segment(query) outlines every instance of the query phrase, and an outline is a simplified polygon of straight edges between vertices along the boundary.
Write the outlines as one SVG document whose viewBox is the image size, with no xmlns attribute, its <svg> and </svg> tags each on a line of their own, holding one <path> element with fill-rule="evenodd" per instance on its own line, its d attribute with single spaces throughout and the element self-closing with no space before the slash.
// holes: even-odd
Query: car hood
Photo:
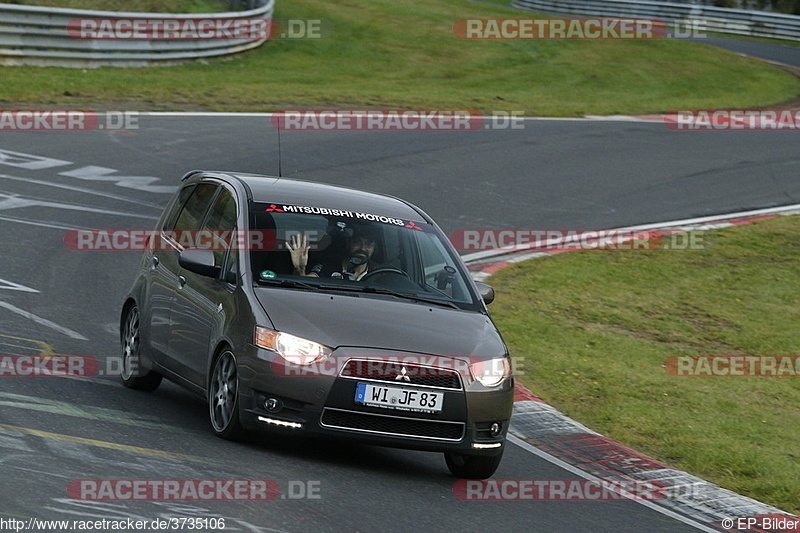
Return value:
<svg viewBox="0 0 800 533">
<path fill-rule="evenodd" d="M 507 353 L 505 347 L 496 328 L 487 315 L 478 312 L 452 309 L 440 306 L 399 300 L 390 296 L 356 295 L 343 295 L 331 292 L 319 292 L 271 287 L 256 288 L 256 296 L 277 330 L 286 332 L 336 348 L 351 347 L 404 351 L 444 356 L 457 356 L 466 355 L 494 357 Z"/>
</svg>

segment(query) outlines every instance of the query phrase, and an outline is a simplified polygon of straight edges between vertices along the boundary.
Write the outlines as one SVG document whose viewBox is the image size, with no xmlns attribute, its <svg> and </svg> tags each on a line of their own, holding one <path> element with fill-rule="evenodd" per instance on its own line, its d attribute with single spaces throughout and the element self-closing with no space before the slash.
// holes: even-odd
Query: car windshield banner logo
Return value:
<svg viewBox="0 0 800 533">
<path fill-rule="evenodd" d="M 264 212 L 307 214 L 337 217 L 394 225 L 424 231 L 426 230 L 417 224 L 425 224 L 425 222 L 400 219 L 395 217 L 372 213 L 366 213 L 357 211 L 335 208 L 312 206 L 269 203 L 269 207 L 264 208 Z"/>
</svg>

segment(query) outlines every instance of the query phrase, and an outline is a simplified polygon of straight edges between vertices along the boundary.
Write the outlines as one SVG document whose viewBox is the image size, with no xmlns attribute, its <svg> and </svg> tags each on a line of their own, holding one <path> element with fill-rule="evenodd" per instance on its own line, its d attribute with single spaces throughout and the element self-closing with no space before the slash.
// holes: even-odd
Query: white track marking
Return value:
<svg viewBox="0 0 800 533">
<path fill-rule="evenodd" d="M 19 181 L 26 183 L 30 183 L 69 190 L 102 197 L 123 201 L 160 210 L 163 209 L 161 205 L 140 201 L 130 198 L 124 196 L 101 192 L 90 189 L 45 181 L 8 175 L 4 174 L 0 174 L 0 179 L 5 179 Z"/>
<path fill-rule="evenodd" d="M 112 182 L 115 186 L 156 193 L 173 193 L 177 187 L 173 185 L 150 185 L 156 181 L 160 181 L 160 178 L 151 176 L 138 176 L 116 175 L 117 169 L 91 165 L 76 169 L 59 173 L 59 175 L 89 181 Z"/>
<path fill-rule="evenodd" d="M 789 205 L 741 212 L 721 215 L 717 215 L 672 221 L 649 224 L 630 227 L 626 229 L 639 230 L 643 230 L 666 227 L 685 226 L 718 221 L 720 222 L 732 219 L 779 214 L 788 214 L 793 211 L 800 212 L 800 204 Z"/>
<path fill-rule="evenodd" d="M 600 122 L 631 122 L 654 123 L 661 123 L 660 120 L 623 115 L 607 116 L 563 117 L 547 117 L 525 116 L 520 117 L 514 116 L 508 117 L 504 115 L 503 118 L 511 118 L 529 121 L 577 121 Z M 246 117 L 269 118 L 282 113 L 234 112 L 139 112 L 139 116 L 183 117 Z M 354 108 L 353 111 L 368 111 L 368 109 L 361 110 Z M 484 118 L 490 119 L 493 115 L 485 115 Z"/>
<path fill-rule="evenodd" d="M 9 290 L 25 292 L 34 293 L 39 293 L 40 291 L 23 285 L 0 278 L 0 290 Z"/>
<path fill-rule="evenodd" d="M 612 228 L 605 231 L 619 230 L 640 231 L 694 226 L 700 224 L 707 224 L 715 222 L 723 222 L 733 219 L 784 214 L 784 215 L 800 213 L 800 203 L 791 205 L 726 214 L 693 218 L 617 228 Z M 478 262 L 503 262 L 502 257 L 515 255 L 514 262 L 544 255 L 549 255 L 544 252 L 532 251 L 525 255 L 518 255 L 529 249 L 524 247 L 513 249 L 506 249 L 484 250 L 460 256 L 465 263 Z M 705 229 L 713 229 L 710 225 Z M 699 228 L 690 228 L 696 230 Z"/>
<path fill-rule="evenodd" d="M 53 223 L 33 221 L 31 220 L 21 218 L 13 217 L 0 216 L 0 220 L 4 221 L 24 224 L 55 229 L 65 230 L 80 229 L 88 229 L 80 226 L 69 226 Z"/>
<path fill-rule="evenodd" d="M 4 301 L 0 300 L 0 307 L 4 308 L 39 324 L 54 330 L 76 340 L 82 340 L 87 341 L 90 340 L 77 332 L 65 327 L 59 325 L 51 321 L 19 308 Z"/>
<path fill-rule="evenodd" d="M 73 164 L 67 161 L 5 150 L 0 149 L 0 164 L 31 170 L 38 170 Z"/>
<path fill-rule="evenodd" d="M 584 479 L 595 481 L 602 481 L 602 479 L 580 469 L 537 448 L 533 445 L 513 435 L 508 435 L 508 441 L 552 464 Z M 658 505 L 648 500 L 636 499 L 631 500 L 635 502 L 699 530 L 709 533 L 719 533 L 719 529 L 713 528 L 682 515 L 671 510 Z"/>
<path fill-rule="evenodd" d="M 150 219 L 157 219 L 153 216 L 114 210 L 101 209 L 67 203 L 55 202 L 17 195 L 8 194 L 0 192 L 0 211 L 19 208 L 38 207 L 46 207 L 67 210 L 81 211 L 85 212 L 130 217 Z"/>
</svg>

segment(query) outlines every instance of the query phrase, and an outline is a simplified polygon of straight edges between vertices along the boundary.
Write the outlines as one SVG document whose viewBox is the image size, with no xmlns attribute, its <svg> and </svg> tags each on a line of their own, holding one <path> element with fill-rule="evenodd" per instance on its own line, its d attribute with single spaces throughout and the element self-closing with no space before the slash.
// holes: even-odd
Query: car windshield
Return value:
<svg viewBox="0 0 800 533">
<path fill-rule="evenodd" d="M 392 217 L 354 211 L 263 203 L 253 203 L 250 212 L 250 226 L 261 246 L 252 245 L 249 252 L 254 281 L 266 285 L 277 285 L 302 289 L 337 290 L 368 294 L 388 294 L 426 302 L 472 309 L 476 304 L 465 272 L 448 242 L 435 227 L 420 220 L 403 220 Z"/>
</svg>

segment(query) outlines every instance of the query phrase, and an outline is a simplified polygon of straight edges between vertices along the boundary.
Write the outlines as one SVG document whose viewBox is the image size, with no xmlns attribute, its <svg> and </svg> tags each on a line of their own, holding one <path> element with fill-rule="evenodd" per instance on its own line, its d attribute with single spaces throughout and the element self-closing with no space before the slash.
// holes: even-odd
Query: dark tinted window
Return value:
<svg viewBox="0 0 800 533">
<path fill-rule="evenodd" d="M 199 229 L 210 202 L 217 189 L 217 185 L 208 183 L 201 183 L 195 189 L 193 193 L 185 204 L 178 218 L 174 228 L 179 230 L 194 229 Z"/>
<path fill-rule="evenodd" d="M 165 219 L 162 229 L 167 230 L 173 229 L 178 216 L 187 200 L 197 185 L 193 184 L 181 188 L 179 192 L 176 200 L 171 207 L 168 215 Z"/>
<path fill-rule="evenodd" d="M 235 200 L 231 194 L 226 190 L 222 190 L 219 196 L 215 201 L 211 211 L 206 222 L 203 226 L 203 229 L 220 230 L 229 230 L 234 229 L 236 225 L 237 209 Z"/>
<path fill-rule="evenodd" d="M 236 223 L 237 217 L 237 206 L 234 198 L 227 190 L 223 189 L 215 201 L 209 213 L 206 221 L 203 225 L 202 229 L 213 233 L 217 238 L 213 239 L 213 242 L 218 243 L 224 242 L 226 246 L 224 247 L 216 243 L 213 247 L 216 265 L 223 265 L 227 251 L 231 244 L 235 236 Z"/>
</svg>

